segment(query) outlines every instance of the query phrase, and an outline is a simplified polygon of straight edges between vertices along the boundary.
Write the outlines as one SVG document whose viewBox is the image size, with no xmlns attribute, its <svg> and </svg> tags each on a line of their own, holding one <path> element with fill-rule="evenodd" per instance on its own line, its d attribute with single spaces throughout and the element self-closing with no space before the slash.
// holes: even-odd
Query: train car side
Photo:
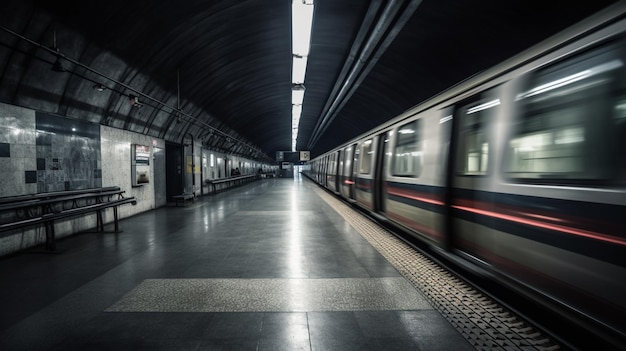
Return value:
<svg viewBox="0 0 626 351">
<path fill-rule="evenodd" d="M 412 109 L 383 125 L 315 159 L 315 181 L 374 215 L 380 217 L 426 242 L 487 271 L 500 281 L 547 300 L 585 319 L 594 321 L 626 338 L 626 280 L 626 94 L 626 6 L 621 3 L 608 11 L 527 52 Z"/>
</svg>

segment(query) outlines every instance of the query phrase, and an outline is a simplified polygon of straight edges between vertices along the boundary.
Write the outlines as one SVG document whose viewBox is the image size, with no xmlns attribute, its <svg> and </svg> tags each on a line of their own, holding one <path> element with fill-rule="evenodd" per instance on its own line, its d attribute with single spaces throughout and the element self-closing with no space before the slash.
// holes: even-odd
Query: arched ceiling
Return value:
<svg viewBox="0 0 626 351">
<path fill-rule="evenodd" d="M 133 131 L 176 142 L 190 134 L 210 147 L 259 158 L 272 159 L 277 151 L 291 151 L 291 0 L 269 0 L 87 1 L 3 0 L 0 6 L 0 102 L 17 105 Z M 297 149 L 310 151 L 316 155 L 368 130 L 458 82 L 523 50 L 615 2 L 606 0 L 586 1 L 549 1 L 371 0 L 316 0 L 311 46 L 305 83 L 306 88 Z M 137 96 L 142 108 L 129 104 L 129 95 Z M 50 70 L 58 58 L 64 72 Z M 100 83 L 106 88 L 100 92 L 93 88 Z"/>
</svg>

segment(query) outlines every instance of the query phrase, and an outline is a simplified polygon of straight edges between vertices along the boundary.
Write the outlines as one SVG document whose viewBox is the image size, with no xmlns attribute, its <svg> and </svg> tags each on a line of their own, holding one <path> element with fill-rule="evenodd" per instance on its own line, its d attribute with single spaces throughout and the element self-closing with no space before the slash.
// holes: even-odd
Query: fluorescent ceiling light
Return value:
<svg viewBox="0 0 626 351">
<path fill-rule="evenodd" d="M 292 3 L 292 47 L 293 53 L 302 56 L 308 56 L 310 47 L 310 41 L 314 7 L 313 2 L 309 0 L 310 4 L 303 4 L 301 0 L 294 0 Z"/>
<path fill-rule="evenodd" d="M 303 90 L 292 90 L 292 104 L 295 105 L 302 105 L 305 91 Z"/>
<path fill-rule="evenodd" d="M 300 57 L 293 55 L 292 76 L 292 83 L 296 84 L 300 84 L 304 83 L 304 80 L 306 71 L 307 61 L 307 57 Z"/>
<path fill-rule="evenodd" d="M 304 85 L 307 65 L 307 58 L 310 48 L 311 33 L 314 7 L 313 0 L 292 0 L 292 54 L 293 58 L 292 63 L 292 85 Z M 292 89 L 292 151 L 295 152 L 296 148 L 299 124 L 302 111 L 302 106 L 305 91 L 303 86 L 298 90 L 298 86 Z"/>
<path fill-rule="evenodd" d="M 295 118 L 295 116 L 300 116 L 302 111 L 302 106 L 300 105 L 292 105 L 292 114 Z"/>
</svg>

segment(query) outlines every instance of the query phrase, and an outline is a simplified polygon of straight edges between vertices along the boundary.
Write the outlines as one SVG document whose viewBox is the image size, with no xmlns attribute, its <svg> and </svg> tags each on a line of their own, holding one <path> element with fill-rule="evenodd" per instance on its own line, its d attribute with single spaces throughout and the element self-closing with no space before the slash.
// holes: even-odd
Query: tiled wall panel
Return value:
<svg viewBox="0 0 626 351">
<path fill-rule="evenodd" d="M 5 104 L 0 104 L 0 196 L 11 196 L 25 194 L 33 194 L 37 192 L 37 186 L 36 182 L 27 182 L 27 172 L 37 172 L 37 167 L 36 162 L 35 111 Z M 32 180 L 32 173 L 28 173 L 29 177 L 28 180 Z"/>
<path fill-rule="evenodd" d="M 37 171 L 36 175 L 37 189 L 39 193 L 57 191 L 97 188 L 102 188 L 100 152 L 100 130 L 99 125 L 60 117 L 38 112 L 36 116 L 36 148 L 37 158 L 30 160 L 36 162 Z"/>
</svg>

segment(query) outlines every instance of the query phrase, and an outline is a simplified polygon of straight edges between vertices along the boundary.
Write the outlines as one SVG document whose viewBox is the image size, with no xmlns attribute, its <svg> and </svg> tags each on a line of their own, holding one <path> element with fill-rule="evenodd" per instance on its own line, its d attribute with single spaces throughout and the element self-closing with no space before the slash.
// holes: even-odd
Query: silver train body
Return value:
<svg viewBox="0 0 626 351">
<path fill-rule="evenodd" d="M 446 254 L 489 273 L 492 277 L 562 307 L 578 316 L 596 321 L 624 337 L 626 325 L 626 5 L 619 3 L 505 62 L 465 81 L 361 136 L 312 160 L 308 176 L 322 186 L 380 218 L 402 228 Z"/>
</svg>

